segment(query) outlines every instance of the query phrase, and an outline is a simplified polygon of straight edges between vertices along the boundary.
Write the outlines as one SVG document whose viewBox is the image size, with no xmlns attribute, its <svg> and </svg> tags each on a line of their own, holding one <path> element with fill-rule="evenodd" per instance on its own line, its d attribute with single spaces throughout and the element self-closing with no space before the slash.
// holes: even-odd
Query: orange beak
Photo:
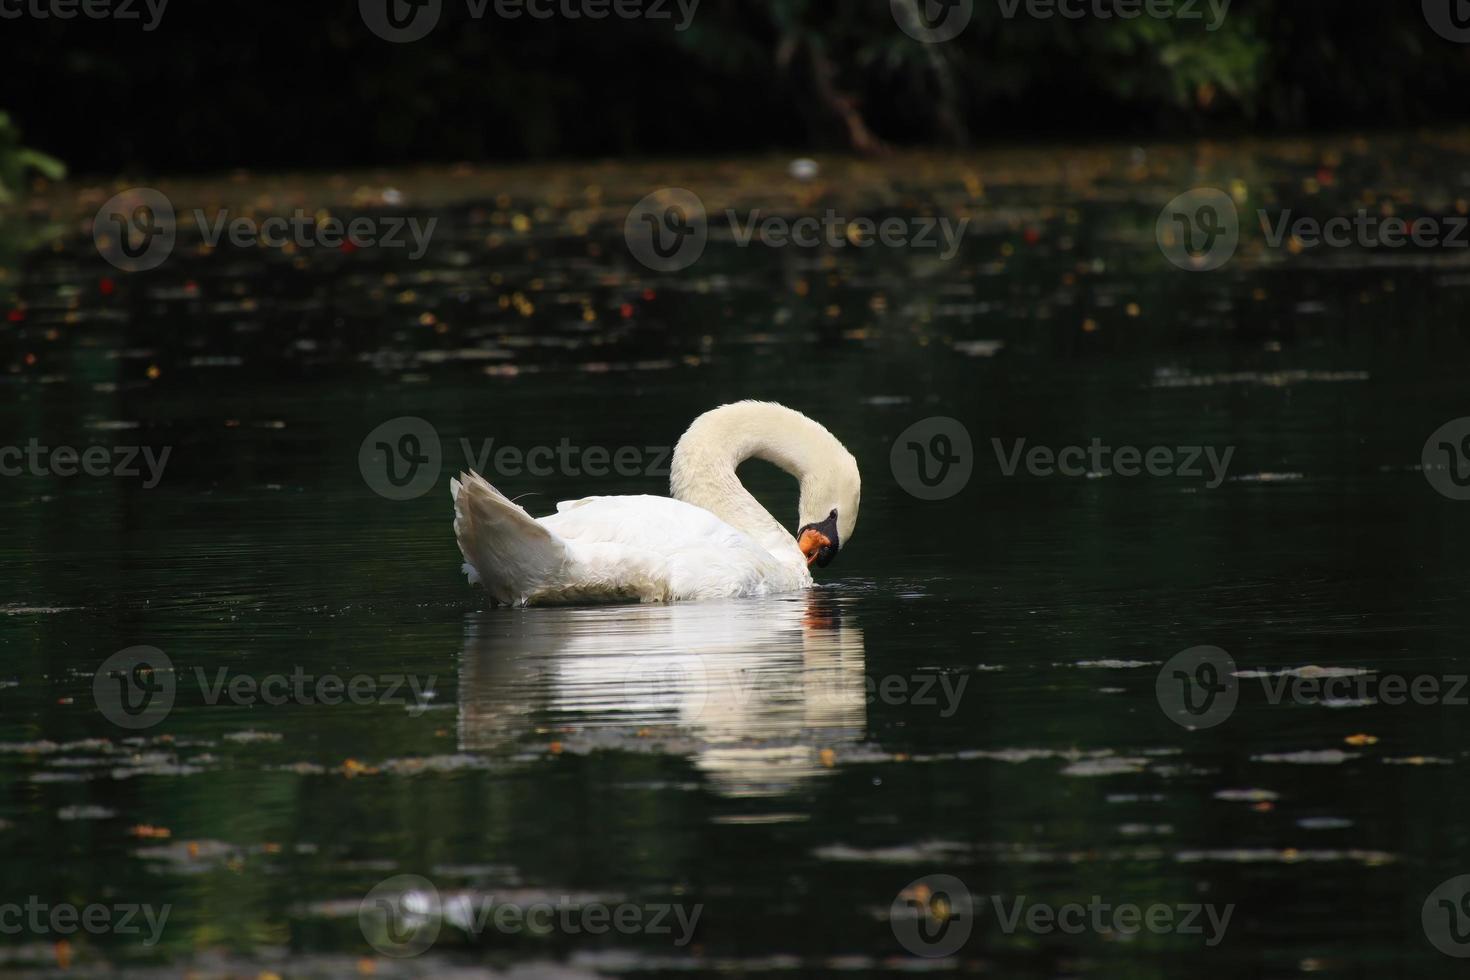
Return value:
<svg viewBox="0 0 1470 980">
<path fill-rule="evenodd" d="M 820 532 L 810 528 L 802 532 L 798 542 L 798 546 L 806 558 L 809 567 L 816 559 L 822 548 L 831 546 L 831 540 Z"/>
</svg>

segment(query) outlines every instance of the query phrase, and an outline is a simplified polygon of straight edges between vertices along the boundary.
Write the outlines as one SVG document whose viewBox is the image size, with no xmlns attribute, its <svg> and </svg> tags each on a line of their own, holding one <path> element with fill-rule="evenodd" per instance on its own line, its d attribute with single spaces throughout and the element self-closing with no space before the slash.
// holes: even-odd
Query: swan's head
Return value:
<svg viewBox="0 0 1470 980">
<path fill-rule="evenodd" d="M 860 499 L 860 477 L 855 458 L 834 440 L 833 451 L 819 460 L 812 460 L 801 481 L 799 512 L 798 546 L 806 557 L 808 566 L 826 567 L 850 540 L 856 525 Z"/>
</svg>

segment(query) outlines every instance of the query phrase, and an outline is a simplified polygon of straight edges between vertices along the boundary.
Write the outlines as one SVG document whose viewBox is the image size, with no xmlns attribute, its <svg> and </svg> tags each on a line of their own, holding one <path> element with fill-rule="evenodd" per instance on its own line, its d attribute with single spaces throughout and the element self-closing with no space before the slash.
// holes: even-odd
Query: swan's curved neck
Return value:
<svg viewBox="0 0 1470 980">
<path fill-rule="evenodd" d="M 833 437 L 823 427 L 798 412 L 773 403 L 746 401 L 723 406 L 698 417 L 681 438 L 674 451 L 670 479 L 671 495 L 678 499 L 710 511 L 734 528 L 743 531 L 779 558 L 803 560 L 792 528 L 786 528 L 763 507 L 740 482 L 735 468 L 752 457 L 772 463 L 805 484 L 810 463 L 832 452 Z"/>
</svg>

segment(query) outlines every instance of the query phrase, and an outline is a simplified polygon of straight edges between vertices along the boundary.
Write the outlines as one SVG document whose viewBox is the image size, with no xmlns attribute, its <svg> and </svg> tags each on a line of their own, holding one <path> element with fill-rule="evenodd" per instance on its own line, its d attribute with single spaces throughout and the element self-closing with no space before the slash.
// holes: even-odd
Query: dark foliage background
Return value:
<svg viewBox="0 0 1470 980">
<path fill-rule="evenodd" d="M 180 173 L 237 167 L 304 168 L 406 163 L 851 148 L 871 152 L 902 144 L 979 145 L 1008 139 L 1390 128 L 1465 118 L 1470 49 L 1434 33 L 1418 0 L 1234 0 L 1219 31 L 1201 21 L 1038 18 L 1004 15 L 999 0 L 976 0 L 974 19 L 956 41 L 927 46 L 899 31 L 888 0 L 701 0 L 688 31 L 675 31 L 672 20 L 593 20 L 472 17 L 465 0 L 446 0 L 442 20 L 425 40 L 390 44 L 366 29 L 356 2 L 208 2 L 173 0 L 152 33 L 135 21 L 19 17 L 0 21 L 0 55 L 8 77 L 1 103 L 29 145 L 59 158 L 77 173 Z"/>
</svg>

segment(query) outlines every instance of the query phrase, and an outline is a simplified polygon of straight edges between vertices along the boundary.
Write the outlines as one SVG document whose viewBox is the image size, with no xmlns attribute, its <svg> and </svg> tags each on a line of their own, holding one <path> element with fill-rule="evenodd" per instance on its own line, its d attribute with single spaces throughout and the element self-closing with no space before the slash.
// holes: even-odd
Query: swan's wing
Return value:
<svg viewBox="0 0 1470 980">
<path fill-rule="evenodd" d="M 647 495 L 595 496 L 557 503 L 557 513 L 540 519 L 542 524 L 562 538 L 582 542 L 619 543 L 665 553 L 682 548 L 717 547 L 740 549 L 759 547 L 749 536 L 727 524 L 705 509 L 672 498 Z"/>
<path fill-rule="evenodd" d="M 671 595 L 690 597 L 738 594 L 758 589 L 761 583 L 779 574 L 780 568 L 773 557 L 753 539 L 702 508 L 667 497 L 636 495 L 592 497 L 558 503 L 558 513 L 539 519 L 542 524 L 572 546 L 572 553 L 587 567 L 614 576 L 658 579 L 667 582 Z"/>
</svg>

